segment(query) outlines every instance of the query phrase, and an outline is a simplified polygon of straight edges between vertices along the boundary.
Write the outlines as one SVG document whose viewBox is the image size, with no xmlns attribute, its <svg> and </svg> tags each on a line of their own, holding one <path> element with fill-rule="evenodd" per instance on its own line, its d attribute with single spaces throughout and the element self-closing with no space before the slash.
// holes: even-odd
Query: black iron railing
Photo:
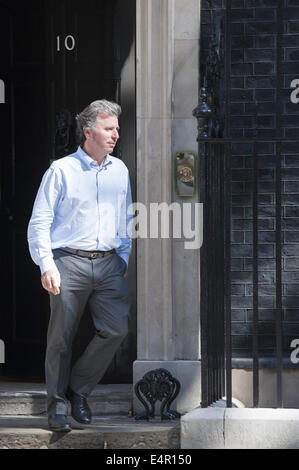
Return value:
<svg viewBox="0 0 299 470">
<path fill-rule="evenodd" d="M 269 100 L 260 94 L 259 85 L 251 85 L 252 94 L 246 98 L 246 88 L 232 83 L 232 77 L 245 76 L 245 71 L 235 68 L 248 62 L 254 64 L 263 62 L 263 56 L 251 57 L 252 45 L 240 46 L 235 42 L 247 39 L 246 15 L 250 11 L 244 7 L 244 19 L 241 6 L 236 12 L 231 0 L 226 0 L 219 8 L 217 2 L 209 2 L 210 9 L 206 18 L 205 30 L 209 27 L 209 41 L 206 36 L 202 43 L 199 84 L 200 103 L 193 113 L 198 120 L 200 200 L 203 204 L 204 223 L 201 253 L 201 301 L 202 403 L 203 408 L 226 395 L 227 407 L 232 407 L 232 364 L 242 360 L 251 366 L 253 379 L 252 406 L 257 407 L 261 401 L 261 389 L 259 381 L 260 366 L 266 362 L 276 369 L 276 407 L 282 407 L 284 403 L 282 381 L 283 365 L 290 365 L 290 339 L 299 338 L 299 299 L 296 282 L 299 278 L 299 212 L 296 208 L 299 204 L 299 138 L 296 133 L 299 123 L 294 117 L 287 122 L 287 98 L 283 95 L 289 79 L 284 47 L 286 23 L 290 18 L 289 2 L 278 1 L 274 6 L 271 35 L 276 36 L 270 58 L 275 76 L 270 88 L 273 93 L 272 126 L 260 126 L 260 117 L 268 113 L 263 111 L 263 102 Z M 254 16 L 250 20 L 252 27 L 257 20 L 256 31 L 263 33 L 262 23 Z M 244 109 L 238 108 L 237 114 L 232 116 L 232 103 L 245 104 Z M 233 53 L 236 48 L 245 53 L 237 60 Z M 248 125 L 241 119 L 250 116 Z M 240 29 L 236 28 L 236 22 L 240 22 Z M 246 104 L 250 105 L 246 112 Z"/>
<path fill-rule="evenodd" d="M 276 373 L 276 407 L 283 407 L 282 379 L 283 363 L 290 360 L 290 326 L 286 312 L 288 285 L 282 278 L 286 273 L 282 263 L 288 259 L 288 252 L 284 253 L 282 248 L 289 246 L 283 236 L 290 221 L 288 209 L 295 210 L 299 197 L 298 185 L 290 188 L 288 184 L 298 180 L 298 160 L 294 150 L 299 148 L 299 139 L 242 140 L 224 139 L 200 140 L 200 182 L 204 216 L 203 243 L 201 250 L 201 333 L 202 355 L 202 406 L 205 407 L 226 395 L 228 408 L 232 405 L 232 359 L 241 355 L 251 360 L 253 377 L 253 407 L 259 406 L 259 364 L 266 358 L 274 362 Z M 238 267 L 239 287 L 244 288 L 243 296 L 238 293 L 239 307 L 247 314 L 242 323 L 237 323 L 239 328 L 246 328 L 247 334 L 243 350 L 232 344 L 240 332 L 233 330 L 234 322 L 233 314 L 237 311 L 232 303 L 235 284 L 231 278 L 233 272 L 231 262 L 237 257 L 238 262 L 243 260 L 243 267 Z M 265 323 L 263 301 L 273 302 L 273 316 Z M 261 264 L 266 254 L 273 275 L 264 282 L 265 272 Z M 299 229 L 299 213 L 291 219 L 293 236 Z M 271 295 L 263 297 L 265 286 Z M 246 274 L 246 280 L 242 280 L 242 274 Z M 265 324 L 268 331 L 264 332 Z M 233 239 L 237 233 L 238 239 Z M 296 243 L 291 247 L 296 249 Z"/>
</svg>

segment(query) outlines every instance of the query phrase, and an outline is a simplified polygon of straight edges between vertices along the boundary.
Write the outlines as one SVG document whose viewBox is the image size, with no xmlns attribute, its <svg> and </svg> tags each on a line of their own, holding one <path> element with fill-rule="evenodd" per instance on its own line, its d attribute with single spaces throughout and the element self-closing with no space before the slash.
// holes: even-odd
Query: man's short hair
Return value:
<svg viewBox="0 0 299 470">
<path fill-rule="evenodd" d="M 76 116 L 77 126 L 77 137 L 80 145 L 82 146 L 86 139 L 84 134 L 83 129 L 87 129 L 91 130 L 95 128 L 96 124 L 99 114 L 103 114 L 109 116 L 115 116 L 119 117 L 121 113 L 121 107 L 117 103 L 103 99 L 101 100 L 97 100 L 88 105 L 81 113 Z"/>
</svg>

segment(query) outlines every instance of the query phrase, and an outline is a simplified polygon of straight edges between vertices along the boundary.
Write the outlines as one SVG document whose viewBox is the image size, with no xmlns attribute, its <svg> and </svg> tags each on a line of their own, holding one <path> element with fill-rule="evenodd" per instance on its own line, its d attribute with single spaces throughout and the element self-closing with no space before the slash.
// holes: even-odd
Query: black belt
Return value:
<svg viewBox="0 0 299 470">
<path fill-rule="evenodd" d="M 88 257 L 86 258 L 94 259 L 108 255 L 116 252 L 115 249 L 110 250 L 106 251 L 93 251 L 79 250 L 65 247 L 61 249 L 63 250 L 73 254 L 83 257 Z"/>
</svg>

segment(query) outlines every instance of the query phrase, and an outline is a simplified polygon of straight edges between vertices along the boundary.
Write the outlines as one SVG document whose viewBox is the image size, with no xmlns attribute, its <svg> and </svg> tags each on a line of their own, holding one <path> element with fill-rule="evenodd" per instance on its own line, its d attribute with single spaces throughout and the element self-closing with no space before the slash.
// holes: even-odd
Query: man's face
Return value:
<svg viewBox="0 0 299 470">
<path fill-rule="evenodd" d="M 119 125 L 117 116 L 108 116 L 103 114 L 99 114 L 95 127 L 91 130 L 85 129 L 84 132 L 88 145 L 92 147 L 93 151 L 99 155 L 104 156 L 107 154 L 112 152 L 116 144 L 119 137 Z"/>
</svg>

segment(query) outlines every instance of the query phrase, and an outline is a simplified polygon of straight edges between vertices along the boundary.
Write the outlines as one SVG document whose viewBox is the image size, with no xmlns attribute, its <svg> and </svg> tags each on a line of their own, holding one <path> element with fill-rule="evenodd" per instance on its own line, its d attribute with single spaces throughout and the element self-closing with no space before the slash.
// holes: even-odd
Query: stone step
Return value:
<svg viewBox="0 0 299 470">
<path fill-rule="evenodd" d="M 158 417 L 147 421 L 138 421 L 127 416 L 110 415 L 94 417 L 91 425 L 84 427 L 69 417 L 69 421 L 72 427 L 72 431 L 68 433 L 54 433 L 48 430 L 47 420 L 46 416 L 9 416 L 0 416 L 0 449 L 180 449 L 180 420 L 162 421 Z"/>
<path fill-rule="evenodd" d="M 31 416 L 46 415 L 46 392 L 45 385 L 41 384 L 4 382 L 0 383 L 0 417 L 14 415 Z M 94 390 L 88 400 L 88 402 L 94 416 L 111 415 L 129 415 L 132 411 L 132 384 L 99 384 Z"/>
</svg>

